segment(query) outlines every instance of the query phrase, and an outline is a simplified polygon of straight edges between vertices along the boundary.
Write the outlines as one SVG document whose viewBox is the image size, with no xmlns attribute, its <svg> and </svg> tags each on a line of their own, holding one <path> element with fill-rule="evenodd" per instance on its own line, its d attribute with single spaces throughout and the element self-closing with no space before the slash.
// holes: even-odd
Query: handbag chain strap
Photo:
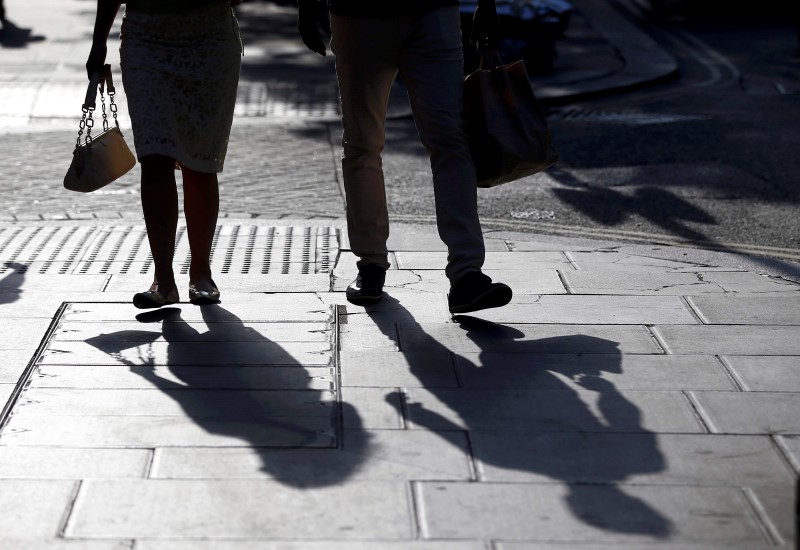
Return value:
<svg viewBox="0 0 800 550">
<path fill-rule="evenodd" d="M 88 87 L 85 101 L 82 107 L 82 116 L 79 126 L 76 148 L 81 147 L 81 139 L 86 131 L 85 143 L 88 148 L 93 140 L 91 133 L 94 126 L 93 114 L 96 108 L 96 95 L 99 87 L 102 113 L 103 117 L 103 131 L 109 130 L 108 114 L 106 109 L 105 92 L 106 85 L 109 98 L 109 109 L 112 114 L 117 129 L 120 129 L 117 111 L 117 106 L 115 102 L 115 89 L 111 75 L 110 65 L 105 65 L 102 71 L 92 76 Z"/>
</svg>

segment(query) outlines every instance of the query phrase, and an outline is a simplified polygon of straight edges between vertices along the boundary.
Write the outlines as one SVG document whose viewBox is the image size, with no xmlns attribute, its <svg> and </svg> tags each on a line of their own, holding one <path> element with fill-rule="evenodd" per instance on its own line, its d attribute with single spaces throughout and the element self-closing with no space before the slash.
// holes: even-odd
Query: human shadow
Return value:
<svg viewBox="0 0 800 550">
<path fill-rule="evenodd" d="M 7 48 L 25 48 L 31 43 L 43 41 L 47 38 L 42 35 L 38 35 L 34 34 L 32 29 L 20 27 L 15 24 L 11 21 L 3 17 L 2 22 L 2 28 L 0 28 L 0 47 Z"/>
<path fill-rule="evenodd" d="M 25 274 L 27 270 L 27 266 L 23 264 L 15 262 L 5 262 L 1 265 L 6 269 L 12 270 L 0 280 L 0 305 L 12 303 L 18 301 L 23 291 L 21 288 L 25 279 Z"/>
<path fill-rule="evenodd" d="M 454 353 L 428 333 L 397 300 L 387 295 L 379 306 L 366 309 L 369 316 L 388 338 L 401 334 L 401 346 L 412 374 L 450 411 L 443 413 L 428 409 L 419 403 L 404 403 L 410 422 L 447 438 L 452 431 L 468 430 L 474 458 L 504 479 L 528 479 L 537 475 L 560 481 L 567 490 L 565 501 L 573 515 L 584 523 L 604 530 L 664 539 L 672 532 L 672 523 L 644 500 L 630 494 L 621 484 L 633 475 L 661 472 L 666 467 L 655 434 L 642 425 L 641 411 L 620 392 L 609 378 L 622 372 L 622 355 L 616 342 L 583 334 L 527 340 L 521 330 L 467 316 L 455 318 L 477 350 L 477 355 Z M 421 350 L 453 355 L 461 388 L 442 387 L 441 374 L 419 359 Z M 398 407 L 396 396 L 389 394 L 386 400 Z"/>
<path fill-rule="evenodd" d="M 357 471 L 368 452 L 370 440 L 362 431 L 359 413 L 350 404 L 336 401 L 332 376 L 324 374 L 331 369 L 306 367 L 282 346 L 219 305 L 201 307 L 203 323 L 184 321 L 179 308 L 165 308 L 137 315 L 137 320 L 143 323 L 161 325 L 161 331 L 121 331 L 92 337 L 88 342 L 112 356 L 174 400 L 189 419 L 212 437 L 197 436 L 195 441 L 181 441 L 173 444 L 188 447 L 249 448 L 257 455 L 265 477 L 293 486 L 305 488 L 339 483 Z M 162 337 L 166 342 L 166 354 L 155 352 L 139 354 L 132 349 L 143 345 L 152 347 Z M 350 437 L 344 442 L 339 425 L 342 415 L 347 415 Z M 201 332 L 202 323 L 208 330 Z"/>
</svg>

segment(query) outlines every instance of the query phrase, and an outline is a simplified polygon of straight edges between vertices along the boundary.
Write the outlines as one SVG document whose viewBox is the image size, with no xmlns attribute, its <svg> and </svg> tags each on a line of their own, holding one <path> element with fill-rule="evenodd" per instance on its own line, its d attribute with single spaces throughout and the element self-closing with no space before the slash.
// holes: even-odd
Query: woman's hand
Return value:
<svg viewBox="0 0 800 550">
<path fill-rule="evenodd" d="M 107 53 L 107 47 L 105 42 L 101 43 L 93 43 L 86 65 L 88 79 L 91 79 L 92 75 L 101 71 L 104 67 Z"/>
</svg>

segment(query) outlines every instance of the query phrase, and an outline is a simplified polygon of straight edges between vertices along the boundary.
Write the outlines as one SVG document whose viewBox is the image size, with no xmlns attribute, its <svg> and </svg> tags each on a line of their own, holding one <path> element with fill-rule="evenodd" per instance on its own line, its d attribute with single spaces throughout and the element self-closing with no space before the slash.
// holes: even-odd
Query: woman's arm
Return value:
<svg viewBox="0 0 800 550">
<path fill-rule="evenodd" d="M 86 65 L 88 78 L 101 69 L 105 63 L 107 51 L 106 43 L 111 29 L 121 4 L 120 0 L 97 0 L 97 8 L 96 17 L 93 35 L 93 44 Z"/>
</svg>

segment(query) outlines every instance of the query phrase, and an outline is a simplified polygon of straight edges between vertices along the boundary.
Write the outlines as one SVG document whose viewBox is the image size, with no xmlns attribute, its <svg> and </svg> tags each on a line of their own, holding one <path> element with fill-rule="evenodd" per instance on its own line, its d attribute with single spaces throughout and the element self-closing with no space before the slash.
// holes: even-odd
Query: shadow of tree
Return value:
<svg viewBox="0 0 800 550">
<path fill-rule="evenodd" d="M 445 414 L 427 409 L 420 403 L 406 403 L 406 410 L 411 423 L 441 434 L 466 430 L 470 433 L 474 458 L 486 466 L 542 475 L 561 482 L 568 490 L 566 503 L 574 516 L 584 523 L 609 531 L 650 536 L 656 539 L 666 539 L 672 530 L 671 522 L 645 501 L 627 493 L 621 483 L 633 475 L 661 471 L 666 467 L 655 436 L 642 425 L 641 412 L 603 375 L 622 373 L 622 355 L 616 342 L 582 334 L 522 341 L 524 334 L 517 329 L 466 316 L 456 317 L 465 334 L 480 350 L 477 363 L 455 353 L 426 333 L 408 310 L 388 294 L 379 305 L 367 308 L 367 314 L 388 338 L 404 335 L 401 345 L 412 374 L 451 412 Z M 436 376 L 412 351 L 451 353 L 456 363 L 462 388 L 441 388 Z M 389 393 L 387 402 L 398 403 L 396 397 Z M 577 392 L 575 385 L 586 391 Z"/>
<path fill-rule="evenodd" d="M 91 344 L 128 365 L 131 371 L 162 391 L 178 404 L 187 417 L 209 434 L 241 441 L 223 444 L 227 448 L 248 448 L 258 455 L 265 476 L 289 485 L 306 488 L 339 483 L 356 472 L 369 452 L 370 440 L 360 427 L 361 423 L 358 411 L 348 403 L 336 401 L 331 391 L 311 384 L 318 374 L 310 372 L 286 350 L 220 306 L 213 305 L 200 308 L 208 331 L 202 332 L 181 318 L 181 309 L 165 308 L 141 314 L 136 318 L 143 323 L 159 323 L 162 331 L 123 331 L 105 334 L 86 340 Z M 145 353 L 139 362 L 121 354 L 126 349 L 154 342 L 162 336 L 168 344 L 165 364 L 160 365 Z M 339 418 L 346 413 L 353 436 L 343 443 L 338 428 Z M 298 464 L 298 453 L 302 454 L 302 462 Z"/>
</svg>

